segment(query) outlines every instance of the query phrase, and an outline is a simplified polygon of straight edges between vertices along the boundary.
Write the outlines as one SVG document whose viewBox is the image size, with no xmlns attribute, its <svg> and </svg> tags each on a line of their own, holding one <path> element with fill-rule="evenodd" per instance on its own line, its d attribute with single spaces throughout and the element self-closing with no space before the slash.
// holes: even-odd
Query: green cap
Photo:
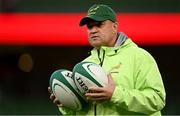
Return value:
<svg viewBox="0 0 180 116">
<path fill-rule="evenodd" d="M 81 20 L 79 25 L 82 26 L 86 24 L 88 24 L 86 23 L 90 20 L 100 21 L 111 20 L 112 22 L 116 22 L 116 14 L 114 10 L 108 6 L 107 5 L 99 4 L 100 5 L 96 4 L 91 7 L 90 8 L 88 11 L 88 12 L 87 16 L 83 17 Z"/>
</svg>

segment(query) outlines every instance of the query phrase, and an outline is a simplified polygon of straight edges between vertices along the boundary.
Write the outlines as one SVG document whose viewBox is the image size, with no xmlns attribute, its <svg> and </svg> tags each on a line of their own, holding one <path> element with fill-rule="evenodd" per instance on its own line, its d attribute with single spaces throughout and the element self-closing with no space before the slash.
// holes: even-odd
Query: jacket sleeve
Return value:
<svg viewBox="0 0 180 116">
<path fill-rule="evenodd" d="M 134 82 L 134 88 L 132 89 L 123 88 L 121 85 L 117 85 L 112 96 L 111 100 L 118 108 L 122 108 L 128 111 L 135 112 L 143 114 L 151 114 L 156 112 L 162 110 L 165 105 L 165 91 L 163 83 L 159 70 L 155 61 L 151 55 L 145 52 L 146 53 L 135 58 L 134 74 L 135 81 Z"/>
<path fill-rule="evenodd" d="M 76 114 L 75 111 L 69 109 L 64 107 L 58 107 L 61 114 L 64 115 L 75 115 Z"/>
</svg>

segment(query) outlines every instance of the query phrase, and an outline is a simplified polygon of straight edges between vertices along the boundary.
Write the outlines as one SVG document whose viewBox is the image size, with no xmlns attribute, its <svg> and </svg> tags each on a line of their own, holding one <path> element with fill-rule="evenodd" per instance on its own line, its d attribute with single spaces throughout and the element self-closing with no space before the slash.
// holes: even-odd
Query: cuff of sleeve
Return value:
<svg viewBox="0 0 180 116">
<path fill-rule="evenodd" d="M 74 114 L 74 111 L 71 110 L 64 107 L 58 107 L 60 112 L 64 115 L 69 115 L 72 114 L 70 115 Z"/>
<path fill-rule="evenodd" d="M 122 88 L 118 86 L 117 85 L 114 91 L 110 101 L 114 103 L 121 103 L 122 102 L 124 97 L 123 96 L 123 92 L 124 94 L 123 90 L 124 92 L 123 88 Z"/>
</svg>

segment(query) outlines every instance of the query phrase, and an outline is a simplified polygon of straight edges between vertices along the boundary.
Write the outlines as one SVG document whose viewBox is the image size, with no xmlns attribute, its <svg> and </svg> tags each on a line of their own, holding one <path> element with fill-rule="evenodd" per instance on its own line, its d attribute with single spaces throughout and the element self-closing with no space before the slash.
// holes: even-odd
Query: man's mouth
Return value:
<svg viewBox="0 0 180 116">
<path fill-rule="evenodd" d="M 99 36 L 91 36 L 91 39 L 95 39 Z"/>
</svg>

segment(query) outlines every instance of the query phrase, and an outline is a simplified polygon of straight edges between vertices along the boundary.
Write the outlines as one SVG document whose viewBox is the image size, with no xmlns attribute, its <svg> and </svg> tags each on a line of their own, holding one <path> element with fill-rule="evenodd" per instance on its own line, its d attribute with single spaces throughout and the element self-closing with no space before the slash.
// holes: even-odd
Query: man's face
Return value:
<svg viewBox="0 0 180 116">
<path fill-rule="evenodd" d="M 91 46 L 98 48 L 102 46 L 107 46 L 111 47 L 114 46 L 116 40 L 117 32 L 117 24 L 109 20 L 108 20 L 101 22 L 90 20 L 87 24 L 88 40 Z"/>
</svg>

